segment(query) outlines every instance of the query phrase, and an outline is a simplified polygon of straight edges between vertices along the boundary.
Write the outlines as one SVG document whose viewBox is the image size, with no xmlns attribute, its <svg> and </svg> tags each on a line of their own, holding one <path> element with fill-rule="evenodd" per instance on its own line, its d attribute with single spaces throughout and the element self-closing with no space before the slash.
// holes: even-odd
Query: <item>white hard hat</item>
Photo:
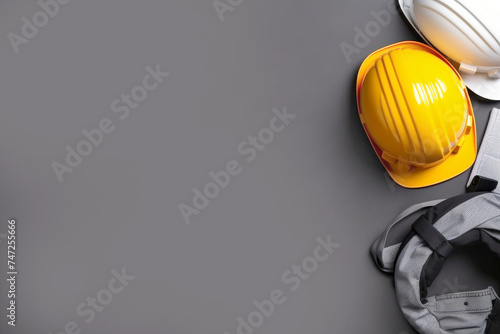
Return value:
<svg viewBox="0 0 500 334">
<path fill-rule="evenodd" d="M 459 69 L 463 79 L 469 89 L 481 97 L 492 100 L 500 100 L 500 26 L 498 14 L 500 13 L 500 1 L 496 0 L 399 0 L 400 7 L 410 23 L 426 42 L 435 47 L 454 62 Z"/>
</svg>

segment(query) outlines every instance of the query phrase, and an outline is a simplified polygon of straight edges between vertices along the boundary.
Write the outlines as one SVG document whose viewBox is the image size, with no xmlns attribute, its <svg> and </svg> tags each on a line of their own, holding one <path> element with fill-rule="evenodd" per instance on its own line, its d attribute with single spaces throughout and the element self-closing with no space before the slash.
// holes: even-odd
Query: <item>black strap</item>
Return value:
<svg viewBox="0 0 500 334">
<path fill-rule="evenodd" d="M 496 300 L 492 311 L 487 320 L 486 334 L 500 334 L 500 301 Z"/>
<path fill-rule="evenodd" d="M 468 193 L 455 196 L 448 199 L 429 209 L 425 215 L 426 219 L 433 224 L 437 222 L 440 219 L 446 214 L 461 204 L 477 196 L 485 194 L 485 192 L 474 192 L 472 193 Z M 396 259 L 399 258 L 400 254 L 405 247 L 408 243 L 415 235 L 415 231 L 412 230 L 407 236 L 402 243 L 399 249 L 397 254 Z"/>
<path fill-rule="evenodd" d="M 446 258 L 450 255 L 453 250 L 453 247 L 443 235 L 428 221 L 424 215 L 421 215 L 417 220 L 412 226 L 412 228 L 427 244 L 431 249 L 442 257 Z"/>
<path fill-rule="evenodd" d="M 467 188 L 467 193 L 474 192 L 480 192 L 485 191 L 490 192 L 496 189 L 498 185 L 498 181 L 493 179 L 477 175 L 475 175 L 471 183 Z"/>
</svg>

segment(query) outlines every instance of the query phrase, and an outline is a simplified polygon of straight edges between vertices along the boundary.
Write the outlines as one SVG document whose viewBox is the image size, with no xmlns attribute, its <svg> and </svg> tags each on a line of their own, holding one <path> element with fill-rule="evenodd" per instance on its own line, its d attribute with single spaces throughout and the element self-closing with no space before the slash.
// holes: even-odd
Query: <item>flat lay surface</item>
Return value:
<svg viewBox="0 0 500 334">
<path fill-rule="evenodd" d="M 369 253 L 370 246 L 396 215 L 412 204 L 462 194 L 471 170 L 436 186 L 408 190 L 395 184 L 375 154 L 359 120 L 355 92 L 356 77 L 360 64 L 370 53 L 389 44 L 406 40 L 422 41 L 391 0 L 312 1 L 190 0 L 24 1 L 0 0 L 0 307 L 0 333 L 107 333 L 324 334 L 329 333 L 414 334 L 397 306 L 392 277 L 378 270 Z M 460 269 L 476 260 L 459 253 L 447 263 L 448 272 L 437 277 L 432 292 L 446 293 L 485 288 L 491 279 L 480 272 Z M 491 110 L 500 103 L 482 100 L 471 94 L 479 145 Z M 15 224 L 16 254 L 8 253 L 8 238 Z M 15 300 L 15 327 L 8 325 L 11 300 Z M 15 280 L 15 298 L 7 297 Z"/>
</svg>

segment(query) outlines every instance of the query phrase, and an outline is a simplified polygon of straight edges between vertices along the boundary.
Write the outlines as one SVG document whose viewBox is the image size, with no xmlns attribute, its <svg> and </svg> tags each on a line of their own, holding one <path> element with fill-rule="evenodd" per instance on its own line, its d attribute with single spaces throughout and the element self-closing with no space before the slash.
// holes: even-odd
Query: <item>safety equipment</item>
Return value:
<svg viewBox="0 0 500 334">
<path fill-rule="evenodd" d="M 479 155 L 471 174 L 468 191 L 474 183 L 476 192 L 471 192 L 444 200 L 437 200 L 414 205 L 397 216 L 372 246 L 371 251 L 377 265 L 382 271 L 394 273 L 395 286 L 398 302 L 407 320 L 421 334 L 500 334 L 500 298 L 492 286 L 478 291 L 456 291 L 439 295 L 431 295 L 434 280 L 442 270 L 447 258 L 456 250 L 465 250 L 471 253 L 483 251 L 489 267 L 498 269 L 500 258 L 500 189 L 496 177 L 500 177 L 500 147 L 497 142 L 500 137 L 500 110 L 494 109 L 491 114 L 487 130 L 482 142 Z M 489 258 L 487 252 L 497 256 Z"/>
<path fill-rule="evenodd" d="M 431 295 L 434 280 L 441 271 L 446 260 L 456 249 L 473 253 L 486 249 L 498 257 L 488 265 L 493 268 L 499 268 L 500 260 L 500 193 L 477 192 L 460 195 L 446 200 L 423 203 L 410 208 L 401 214 L 372 246 L 372 254 L 379 268 L 386 272 L 394 272 L 396 294 L 399 305 L 408 322 L 421 334 L 500 334 L 500 298 L 492 287 L 477 291 L 458 291 L 437 295 Z M 393 243 L 401 240 L 396 238 L 402 230 L 408 233 L 402 243 Z M 406 218 L 421 214 L 416 220 Z M 484 252 L 484 259 L 489 258 Z"/>
<path fill-rule="evenodd" d="M 476 156 L 476 132 L 473 110 L 467 90 L 459 74 L 447 60 L 435 50 L 422 43 L 408 41 L 394 44 L 376 51 L 366 58 L 359 70 L 357 80 L 357 99 L 359 116 L 369 139 L 377 155 L 394 181 L 403 187 L 414 188 L 429 186 L 453 178 L 468 169 L 473 163 Z"/>
<path fill-rule="evenodd" d="M 445 55 L 455 62 L 460 71 L 467 86 L 479 96 L 492 100 L 500 100 L 500 24 L 498 24 L 498 14 L 500 10 L 500 1 L 496 0 L 399 0 L 399 5 L 410 23 L 426 42 L 434 46 Z"/>
</svg>

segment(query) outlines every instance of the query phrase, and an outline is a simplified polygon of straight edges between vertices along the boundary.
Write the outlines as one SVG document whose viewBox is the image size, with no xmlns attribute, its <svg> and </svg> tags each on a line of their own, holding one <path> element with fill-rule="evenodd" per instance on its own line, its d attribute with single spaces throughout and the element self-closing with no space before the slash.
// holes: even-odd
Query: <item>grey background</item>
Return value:
<svg viewBox="0 0 500 334">
<path fill-rule="evenodd" d="M 368 253 L 369 246 L 394 216 L 409 205 L 426 200 L 449 197 L 463 192 L 468 173 L 440 185 L 418 190 L 403 189 L 390 181 L 369 143 L 358 120 L 353 87 L 359 63 L 371 52 L 393 42 L 419 38 L 399 15 L 391 15 L 391 22 L 348 62 L 341 53 L 340 42 L 353 43 L 356 25 L 362 28 L 373 19 L 369 11 L 386 9 L 387 1 L 277 0 L 265 1 L 245 0 L 221 21 L 209 0 L 86 0 L 69 2 L 16 55 L 6 35 L 10 32 L 20 33 L 23 16 L 30 17 L 40 9 L 35 1 L 0 0 L 0 233 L 6 233 L 9 217 L 18 220 L 18 292 L 17 327 L 6 324 L 6 281 L 0 282 L 0 333 L 60 333 L 68 321 L 76 321 L 84 333 L 236 333 L 238 316 L 246 318 L 254 309 L 252 301 L 267 299 L 274 288 L 283 290 L 287 299 L 254 333 L 333 333 L 414 333 L 398 309 L 390 277 L 376 270 Z M 221 170 L 230 159 L 241 162 L 243 170 L 188 226 L 184 222 L 177 206 L 192 201 L 192 189 L 210 181 L 209 172 Z M 74 171 L 59 182 L 50 163 L 64 161 L 66 144 L 74 148 L 83 137 L 81 130 L 96 128 L 101 119 L 109 117 L 117 127 Z M 142 82 L 146 67 L 158 64 L 171 75 L 123 122 L 110 109 L 111 102 Z M 282 282 L 281 274 L 313 253 L 317 238 L 330 236 L 342 246 L 293 292 Z M 88 325 L 75 312 L 77 305 L 106 288 L 113 269 L 123 269 L 136 278 Z M 298 115 L 250 164 L 239 154 L 236 147 L 250 135 L 256 135 L 271 120 L 273 108 Z M 490 110 L 500 103 L 489 103 L 473 98 L 480 139 Z M 0 277 L 6 277 L 6 243 L 0 242 Z M 456 278 L 461 286 L 468 277 L 443 278 L 444 286 Z"/>
</svg>

